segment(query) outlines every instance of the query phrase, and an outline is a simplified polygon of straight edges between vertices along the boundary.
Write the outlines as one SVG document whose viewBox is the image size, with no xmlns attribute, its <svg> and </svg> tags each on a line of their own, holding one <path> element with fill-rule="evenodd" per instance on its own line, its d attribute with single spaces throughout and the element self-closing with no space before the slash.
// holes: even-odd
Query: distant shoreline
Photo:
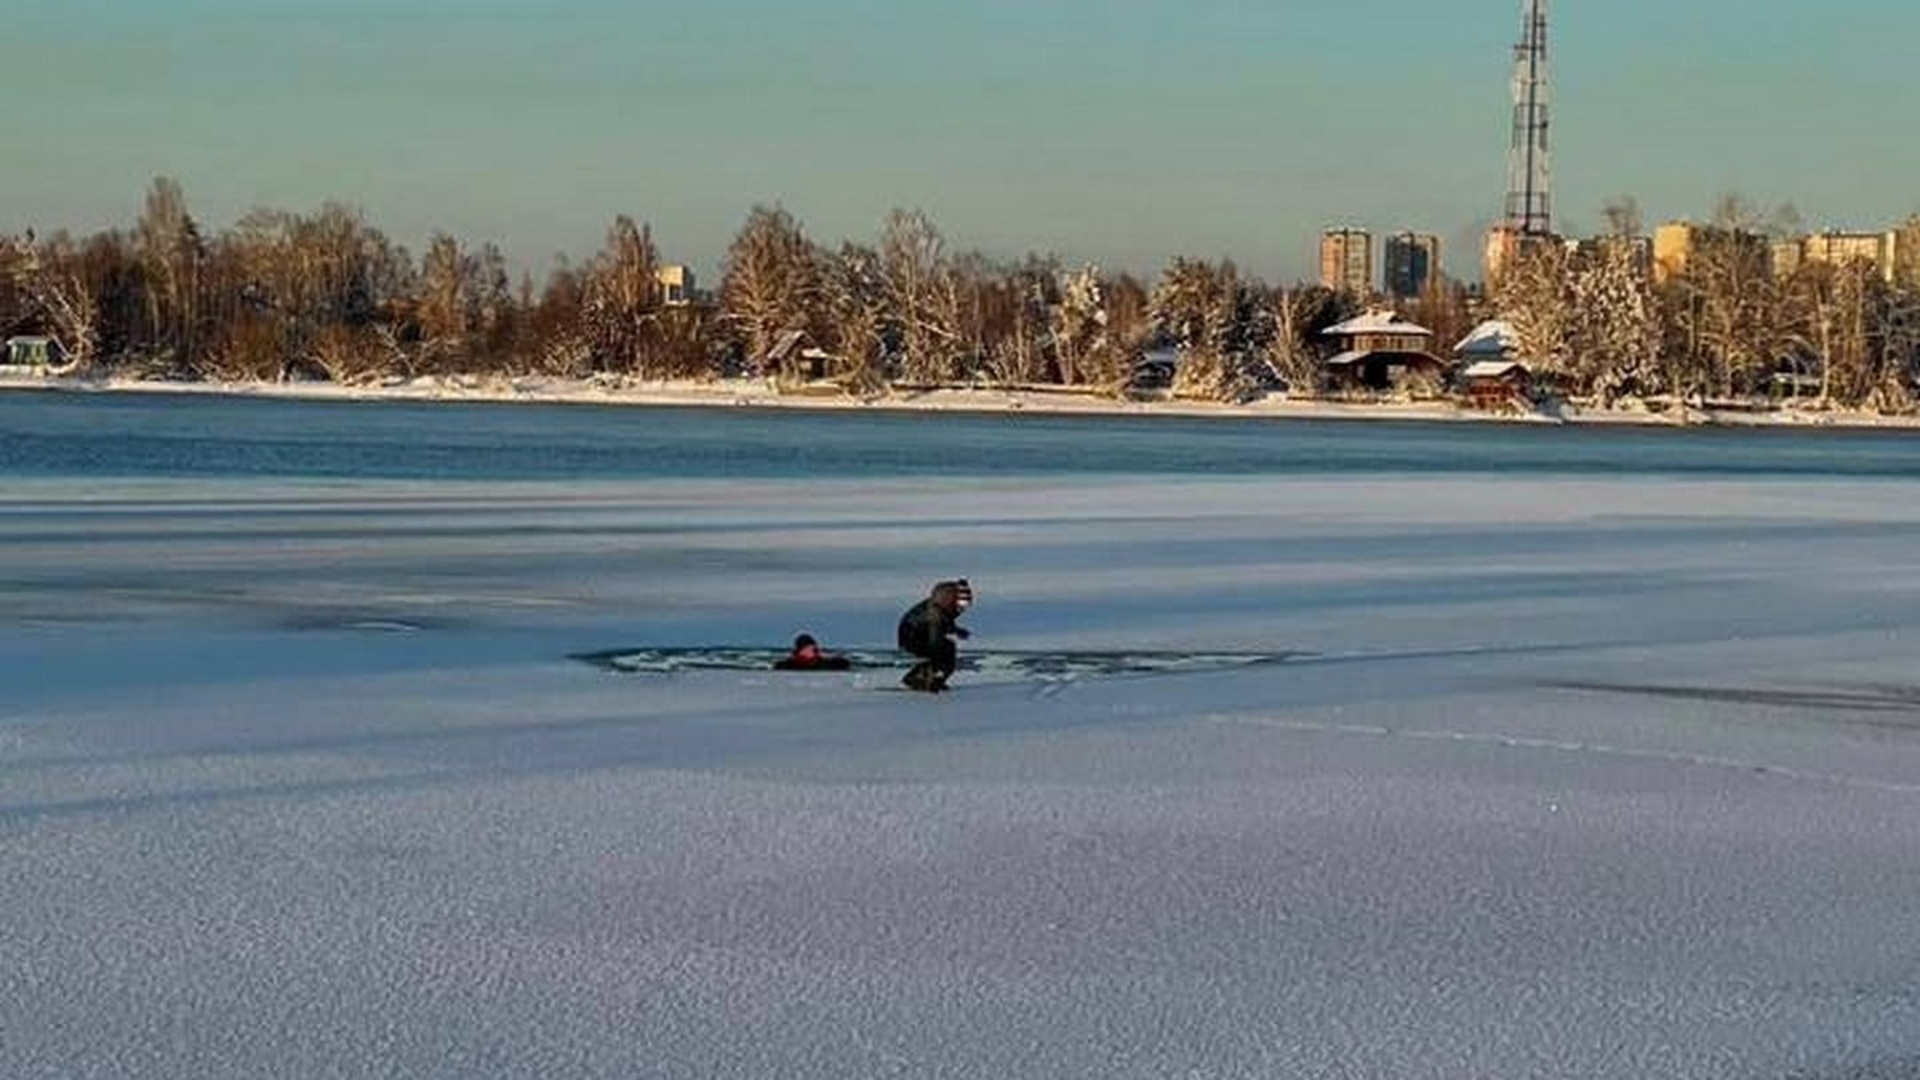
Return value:
<svg viewBox="0 0 1920 1080">
<path fill-rule="evenodd" d="M 1675 428 L 1685 426 L 1907 430 L 1920 430 L 1920 416 L 1892 416 L 1844 410 L 1689 408 L 1687 426 L 1666 414 L 1639 408 L 1597 409 L 1568 405 L 1549 413 L 1493 413 L 1443 401 L 1367 403 L 1269 398 L 1242 404 L 1187 400 L 1126 400 L 1062 389 L 946 387 L 921 391 L 899 389 L 870 399 L 834 394 L 782 393 L 763 380 L 679 381 L 607 380 L 488 376 L 431 376 L 373 385 L 346 385 L 324 382 L 185 382 L 0 373 L 0 391 L 205 395 L 315 401 L 584 404 L 647 407 L 718 407 L 817 411 L 1008 414 L 1083 416 L 1352 420 L 1526 424 L 1624 425 Z"/>
</svg>

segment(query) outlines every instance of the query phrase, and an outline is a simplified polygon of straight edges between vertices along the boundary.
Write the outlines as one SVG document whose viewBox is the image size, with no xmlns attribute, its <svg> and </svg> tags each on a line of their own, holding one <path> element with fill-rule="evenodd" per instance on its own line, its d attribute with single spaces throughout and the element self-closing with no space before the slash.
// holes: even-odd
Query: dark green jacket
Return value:
<svg viewBox="0 0 1920 1080">
<path fill-rule="evenodd" d="M 930 597 L 907 610 L 900 619 L 897 631 L 897 641 L 900 649 L 918 656 L 931 656 L 949 636 L 965 637 L 967 632 L 957 625 L 957 616 Z"/>
</svg>

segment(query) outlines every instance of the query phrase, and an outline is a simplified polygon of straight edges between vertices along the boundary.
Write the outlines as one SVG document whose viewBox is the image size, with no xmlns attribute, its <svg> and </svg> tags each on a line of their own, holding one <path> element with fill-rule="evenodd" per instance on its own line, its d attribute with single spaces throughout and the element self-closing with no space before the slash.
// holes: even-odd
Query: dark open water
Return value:
<svg viewBox="0 0 1920 1080">
<path fill-rule="evenodd" d="M 1920 433 L 1817 430 L 1690 429 L 1161 417 L 1083 417 L 566 405 L 292 401 L 236 397 L 50 392 L 0 393 L 0 475 L 43 477 L 249 477 L 483 480 L 710 478 L 758 479 L 1091 474 L 1261 474 L 1436 473 L 1920 477 Z"/>
</svg>

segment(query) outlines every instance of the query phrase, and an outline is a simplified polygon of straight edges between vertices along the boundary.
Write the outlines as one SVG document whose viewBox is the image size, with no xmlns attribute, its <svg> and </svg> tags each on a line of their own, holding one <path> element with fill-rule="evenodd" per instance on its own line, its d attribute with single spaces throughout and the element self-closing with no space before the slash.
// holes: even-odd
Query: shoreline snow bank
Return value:
<svg viewBox="0 0 1920 1080">
<path fill-rule="evenodd" d="M 491 376 L 431 376 L 361 386 L 322 382 L 171 382 L 118 377 L 98 379 L 0 372 L 0 390 L 253 396 L 292 400 L 579 404 L 649 407 L 720 407 L 840 411 L 951 412 L 1013 412 L 1043 415 L 1204 417 L 1330 420 L 1447 421 L 1486 423 L 1558 423 L 1681 426 L 1675 417 L 1639 406 L 1604 409 L 1567 405 L 1548 413 L 1493 413 L 1442 401 L 1365 403 L 1273 397 L 1239 405 L 1189 400 L 1122 400 L 1064 388 L 972 388 L 898 389 L 876 398 L 859 398 L 838 394 L 781 392 L 763 380 L 613 380 Z M 1687 409 L 1686 423 L 1707 426 L 1796 427 L 1920 429 L 1920 418 L 1846 410 L 1819 411 L 1785 408 L 1761 411 L 1710 407 Z"/>
</svg>

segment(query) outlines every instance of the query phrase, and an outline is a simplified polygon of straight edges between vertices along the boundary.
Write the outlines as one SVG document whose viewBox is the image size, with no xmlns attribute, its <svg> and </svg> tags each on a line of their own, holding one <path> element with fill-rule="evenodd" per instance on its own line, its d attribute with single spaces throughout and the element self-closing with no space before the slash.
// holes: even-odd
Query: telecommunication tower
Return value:
<svg viewBox="0 0 1920 1080">
<path fill-rule="evenodd" d="M 1547 236 L 1552 233 L 1549 155 L 1548 33 L 1547 0 L 1523 0 L 1524 23 L 1521 40 L 1515 47 L 1515 67 L 1513 79 L 1513 111 L 1508 190 L 1503 225 L 1519 237 Z"/>
</svg>

